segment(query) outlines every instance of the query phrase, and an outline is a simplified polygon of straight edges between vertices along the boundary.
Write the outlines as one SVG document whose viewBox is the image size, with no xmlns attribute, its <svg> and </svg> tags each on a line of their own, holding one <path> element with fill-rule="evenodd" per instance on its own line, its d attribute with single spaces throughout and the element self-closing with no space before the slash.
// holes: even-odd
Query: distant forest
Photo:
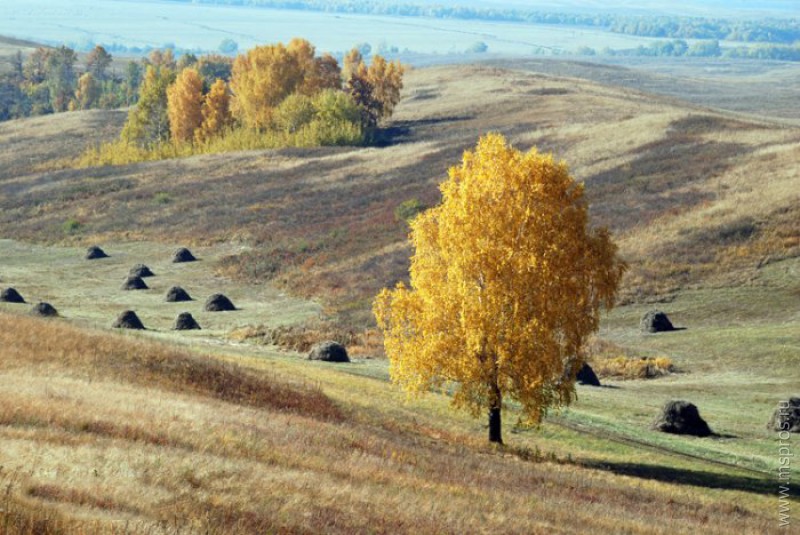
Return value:
<svg viewBox="0 0 800 535">
<path fill-rule="evenodd" d="M 425 5 L 410 3 L 393 3 L 364 0 L 166 0 L 179 3 L 199 3 L 341 13 L 474 20 L 498 21 L 537 24 L 547 24 L 592 27 L 616 33 L 646 37 L 677 39 L 698 39 L 736 41 L 752 43 L 772 43 L 788 45 L 800 42 L 800 19 L 733 20 L 717 18 L 654 16 L 642 15 L 553 13 L 523 9 L 511 9 L 450 5 Z"/>
</svg>

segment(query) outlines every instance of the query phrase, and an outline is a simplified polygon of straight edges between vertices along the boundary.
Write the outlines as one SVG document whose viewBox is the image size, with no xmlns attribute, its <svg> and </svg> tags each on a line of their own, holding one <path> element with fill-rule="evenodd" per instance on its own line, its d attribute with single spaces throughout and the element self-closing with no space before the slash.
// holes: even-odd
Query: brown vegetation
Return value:
<svg viewBox="0 0 800 535">
<path fill-rule="evenodd" d="M 597 532 L 660 533 L 768 533 L 774 520 L 740 492 L 705 493 L 695 487 L 637 480 L 564 462 L 545 462 L 532 452 L 483 448 L 459 433 L 433 427 L 425 413 L 408 408 L 387 419 L 387 414 L 348 409 L 350 401 L 333 402 L 317 388 L 290 381 L 254 360 L 246 367 L 125 336 L 84 331 L 59 323 L 0 314 L 0 459 L 3 494 L 0 521 L 6 534 L 111 532 L 124 526 L 124 533 L 191 532 L 238 534 L 255 533 L 462 533 L 489 530 L 508 533 L 549 533 L 556 529 L 575 531 L 590 525 Z M 378 393 L 373 381 L 361 380 L 359 390 L 344 384 L 336 396 L 360 403 Z M 718 500 L 735 500 L 736 506 Z"/>
<path fill-rule="evenodd" d="M 498 129 L 521 149 L 534 145 L 567 161 L 575 178 L 585 181 L 594 222 L 612 226 L 631 269 L 623 285 L 623 302 L 664 300 L 682 288 L 738 284 L 750 280 L 763 265 L 800 254 L 800 216 L 794 163 L 800 132 L 783 124 L 720 113 L 634 91 L 528 72 L 481 66 L 463 66 L 412 70 L 404 78 L 406 98 L 397 105 L 382 148 L 289 149 L 197 157 L 180 160 L 87 170 L 40 171 L 29 163 L 75 156 L 76 147 L 59 145 L 62 134 L 49 117 L 0 124 L 0 141 L 9 145 L 0 173 L 0 228 L 4 236 L 42 240 L 65 236 L 61 228 L 65 220 L 75 217 L 82 225 L 69 239 L 86 240 L 93 236 L 154 239 L 190 243 L 243 242 L 250 246 L 232 255 L 218 267 L 222 273 L 253 280 L 275 280 L 301 295 L 324 299 L 330 311 L 355 327 L 369 326 L 372 295 L 407 276 L 409 251 L 405 244 L 408 224 L 395 219 L 394 210 L 411 198 L 428 207 L 438 203 L 437 185 L 465 148 L 474 145 L 478 133 Z M 94 136 L 101 111 L 62 116 L 71 136 Z M 121 115 L 106 111 L 104 117 L 121 128 Z M 156 195 L 169 195 L 170 202 L 153 207 Z M 21 137 L 38 142 L 23 145 Z M 571 64 L 575 76 L 582 67 Z"/>
</svg>

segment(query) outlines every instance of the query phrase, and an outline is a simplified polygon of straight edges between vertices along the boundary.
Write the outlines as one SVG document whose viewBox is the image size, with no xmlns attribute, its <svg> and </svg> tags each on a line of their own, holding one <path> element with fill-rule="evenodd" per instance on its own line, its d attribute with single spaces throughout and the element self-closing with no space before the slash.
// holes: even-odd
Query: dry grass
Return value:
<svg viewBox="0 0 800 535">
<path fill-rule="evenodd" d="M 586 181 L 594 222 L 612 227 L 632 268 L 625 282 L 624 301 L 660 300 L 685 287 L 737 284 L 753 276 L 763 263 L 800 254 L 797 177 L 793 170 L 800 132 L 786 124 L 707 110 L 628 89 L 491 66 L 419 68 L 407 74 L 405 97 L 384 134 L 386 148 L 334 148 L 257 151 L 83 170 L 42 170 L 42 162 L 75 157 L 86 145 L 116 136 L 125 114 L 93 111 L 0 124 L 0 140 L 7 144 L 0 177 L 0 230 L 5 236 L 33 240 L 147 239 L 211 245 L 226 240 L 252 246 L 220 262 L 220 273 L 256 281 L 275 280 L 299 295 L 322 299 L 330 313 L 357 330 L 371 327 L 370 301 L 378 290 L 408 276 L 407 226 L 393 215 L 398 206 L 412 198 L 431 206 L 438 201 L 437 185 L 448 169 L 487 130 L 501 131 L 522 149 L 534 145 L 568 161 L 576 178 Z M 571 74 L 593 76 L 599 68 L 572 64 Z M 64 144 L 63 130 L 70 131 L 70 145 Z"/>
<path fill-rule="evenodd" d="M 563 463 L 545 462 L 527 449 L 492 450 L 461 433 L 436 426 L 427 411 L 383 413 L 374 381 L 356 378 L 336 389 L 342 375 L 320 375 L 340 400 L 334 406 L 320 390 L 287 381 L 282 370 L 251 359 L 247 368 L 189 354 L 128 336 L 82 331 L 58 322 L 0 315 L 0 481 L 4 493 L 0 524 L 6 533 L 321 533 L 531 533 L 572 532 L 590 527 L 594 532 L 662 533 L 769 533 L 773 524 L 757 494 L 733 491 L 715 497 L 696 487 L 666 484 Z M 303 400 L 287 407 L 286 397 Z M 359 402 L 348 409 L 347 396 Z M 680 526 L 669 523 L 680 514 Z"/>
<path fill-rule="evenodd" d="M 379 330 L 375 328 L 357 330 L 349 326 L 329 320 L 315 320 L 299 325 L 280 325 L 275 327 L 259 326 L 249 326 L 233 330 L 228 337 L 236 341 L 247 341 L 267 345 L 275 345 L 284 350 L 307 354 L 314 344 L 323 340 L 332 340 L 344 345 L 351 356 L 371 358 L 376 357 L 385 357 L 383 345 L 383 337 Z"/>
<path fill-rule="evenodd" d="M 611 341 L 602 339 L 598 337 L 593 337 L 587 346 L 587 358 L 594 372 L 600 377 L 621 380 L 644 379 L 651 379 L 668 375 L 676 371 L 676 367 L 669 357 L 652 357 L 640 355 Z"/>
</svg>

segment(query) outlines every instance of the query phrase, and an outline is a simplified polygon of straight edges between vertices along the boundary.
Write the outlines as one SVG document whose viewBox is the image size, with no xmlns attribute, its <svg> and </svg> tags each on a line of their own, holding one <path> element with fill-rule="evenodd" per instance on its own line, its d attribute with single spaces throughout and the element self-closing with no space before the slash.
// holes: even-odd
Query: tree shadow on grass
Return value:
<svg viewBox="0 0 800 535">
<path fill-rule="evenodd" d="M 766 474 L 760 477 L 755 474 L 753 476 L 724 474 L 712 472 L 676 468 L 665 466 L 639 463 L 585 461 L 577 463 L 584 467 L 611 472 L 615 474 L 664 482 L 673 484 L 694 486 L 715 489 L 735 490 L 767 495 L 774 495 L 777 491 L 777 483 Z"/>
<path fill-rule="evenodd" d="M 421 140 L 426 137 L 425 134 L 432 134 L 426 130 L 444 126 L 447 123 L 454 123 L 468 121 L 474 119 L 474 115 L 456 115 L 452 116 L 436 117 L 431 118 L 414 120 L 401 120 L 393 121 L 385 127 L 380 129 L 376 132 L 373 145 L 379 147 L 385 147 L 402 143 Z"/>
</svg>

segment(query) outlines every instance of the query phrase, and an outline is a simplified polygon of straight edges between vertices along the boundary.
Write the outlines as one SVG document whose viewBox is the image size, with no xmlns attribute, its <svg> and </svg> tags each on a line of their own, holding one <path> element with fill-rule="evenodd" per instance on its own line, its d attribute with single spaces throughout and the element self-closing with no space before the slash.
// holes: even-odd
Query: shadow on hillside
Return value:
<svg viewBox="0 0 800 535">
<path fill-rule="evenodd" d="M 754 147 L 738 143 L 719 141 L 709 141 L 704 135 L 753 128 L 745 124 L 703 115 L 692 115 L 672 122 L 661 139 L 636 147 L 628 153 L 633 160 L 617 167 L 599 173 L 586 179 L 587 194 L 592 204 L 593 212 L 600 217 L 602 223 L 616 229 L 626 228 L 632 220 L 646 223 L 670 211 L 680 210 L 684 211 L 715 198 L 717 194 L 706 186 L 708 181 L 725 173 L 745 156 L 753 151 Z"/>
<path fill-rule="evenodd" d="M 425 119 L 401 121 L 394 121 L 387 127 L 382 129 L 377 133 L 375 141 L 375 146 L 384 147 L 412 141 L 420 136 L 414 136 L 424 129 L 440 126 L 449 123 L 454 123 L 468 121 L 474 119 L 475 115 L 462 115 L 460 116 L 452 116 L 434 117 Z"/>
<path fill-rule="evenodd" d="M 762 478 L 725 474 L 703 471 L 674 468 L 666 466 L 636 463 L 593 462 L 588 461 L 579 463 L 586 467 L 611 472 L 615 474 L 664 482 L 674 484 L 695 486 L 716 489 L 735 490 L 767 495 L 773 495 L 776 491 L 775 483 L 765 474 Z"/>
</svg>

